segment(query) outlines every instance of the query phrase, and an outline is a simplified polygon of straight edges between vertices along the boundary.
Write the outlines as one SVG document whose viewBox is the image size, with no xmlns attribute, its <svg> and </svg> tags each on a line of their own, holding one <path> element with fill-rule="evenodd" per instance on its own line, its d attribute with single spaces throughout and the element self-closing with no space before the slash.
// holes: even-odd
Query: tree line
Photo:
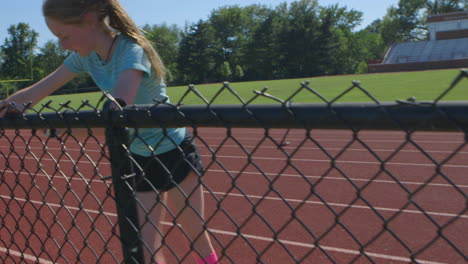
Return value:
<svg viewBox="0 0 468 264">
<path fill-rule="evenodd" d="M 367 72 L 367 62 L 382 59 L 387 47 L 394 41 L 415 41 L 428 39 L 427 20 L 428 15 L 465 10 L 468 6 L 467 0 L 400 0 L 397 6 L 390 7 L 384 17 L 376 20 L 363 29 L 355 30 L 362 22 L 363 12 L 337 5 L 321 6 L 318 0 L 299 0 L 289 4 L 284 3 L 274 7 L 264 5 L 236 6 L 226 6 L 213 10 L 207 19 L 190 24 L 182 28 L 176 25 L 143 25 L 142 30 L 161 56 L 167 69 L 167 81 L 169 85 L 180 85 L 230 81 L 244 81 L 292 78 L 361 73 Z M 37 46 L 38 33 L 25 23 L 9 26 L 8 35 L 0 49 L 0 80 L 31 79 L 23 82 L 0 82 L 0 88 L 12 92 L 42 78 L 57 68 L 70 53 L 62 49 L 58 40 L 50 40 L 41 47 Z M 93 80 L 84 74 L 62 88 L 75 91 L 82 87 L 94 86 Z"/>
</svg>

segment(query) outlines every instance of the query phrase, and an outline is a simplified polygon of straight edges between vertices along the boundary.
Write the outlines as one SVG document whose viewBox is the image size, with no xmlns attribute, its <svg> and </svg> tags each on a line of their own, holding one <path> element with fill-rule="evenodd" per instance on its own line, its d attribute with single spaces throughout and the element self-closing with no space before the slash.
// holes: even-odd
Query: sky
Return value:
<svg viewBox="0 0 468 264">
<path fill-rule="evenodd" d="M 236 5 L 243 7 L 254 4 L 263 4 L 273 9 L 280 4 L 285 2 L 290 3 L 296 0 L 184 0 L 174 0 L 170 1 L 156 0 L 120 0 L 121 3 L 136 23 L 141 26 L 148 24 L 152 25 L 165 23 L 169 25 L 176 24 L 182 28 L 187 24 L 194 23 L 200 20 L 207 20 L 211 11 L 223 6 Z M 21 22 L 28 23 L 32 29 L 39 33 L 38 44 L 40 48 L 46 42 L 55 38 L 49 31 L 44 21 L 41 10 L 43 0 L 0 0 L 1 5 L 0 14 L 0 46 L 4 41 L 7 36 L 7 30 L 11 25 L 15 25 Z M 363 12 L 363 21 L 358 29 L 363 28 L 376 19 L 383 17 L 390 6 L 396 6 L 399 0 L 319 0 L 320 6 L 328 6 L 334 4 Z"/>
</svg>

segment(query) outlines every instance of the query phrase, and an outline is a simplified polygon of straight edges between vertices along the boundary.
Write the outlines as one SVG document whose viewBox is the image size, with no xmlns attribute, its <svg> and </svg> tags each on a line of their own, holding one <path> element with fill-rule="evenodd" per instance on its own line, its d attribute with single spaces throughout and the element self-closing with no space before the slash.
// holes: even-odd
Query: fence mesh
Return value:
<svg viewBox="0 0 468 264">
<path fill-rule="evenodd" d="M 70 101 L 55 109 L 50 102 L 36 108 L 10 105 L 21 112 L 0 120 L 0 205 L 0 262 L 8 263 L 143 263 L 149 251 L 155 260 L 163 252 L 167 263 L 192 263 L 205 253 L 199 244 L 205 233 L 192 233 L 189 225 L 201 223 L 222 263 L 466 263 L 468 248 L 467 180 L 468 170 L 468 105 L 466 101 L 446 102 L 443 98 L 454 89 L 466 89 L 467 72 L 462 70 L 449 87 L 430 103 L 407 100 L 382 103 L 357 82 L 333 99 L 323 97 L 308 82 L 304 83 L 287 98 L 281 99 L 267 93 L 267 89 L 257 90 L 251 98 L 241 98 L 227 82 L 210 100 L 191 85 L 179 102 L 156 101 L 151 105 L 137 105 L 101 109 L 104 101 L 114 102 L 106 93 L 96 106 L 84 100 L 79 107 L 70 107 Z M 167 193 L 155 189 L 143 194 L 136 191 L 137 177 L 145 166 L 130 151 L 129 145 L 142 137 L 141 132 L 157 126 L 167 135 L 172 127 L 187 127 L 200 151 L 204 168 L 197 170 L 196 187 L 188 188 L 182 183 L 176 185 L 179 195 L 167 200 Z M 357 90 L 367 95 L 371 103 L 339 103 L 340 99 Z M 323 103 L 292 103 L 304 92 L 317 96 Z M 233 105 L 217 104 L 222 93 L 231 93 L 240 103 Z M 154 231 L 161 241 L 154 250 L 144 235 Z M 188 96 L 195 96 L 205 103 L 201 105 L 185 105 Z M 193 201 L 200 193 L 204 198 L 204 209 L 199 211 Z M 43 129 L 57 129 L 55 135 L 44 137 Z M 270 104 L 255 104 L 260 98 L 269 98 Z M 158 145 L 148 144 L 149 149 L 156 150 Z M 152 155 L 153 162 L 160 161 Z"/>
</svg>

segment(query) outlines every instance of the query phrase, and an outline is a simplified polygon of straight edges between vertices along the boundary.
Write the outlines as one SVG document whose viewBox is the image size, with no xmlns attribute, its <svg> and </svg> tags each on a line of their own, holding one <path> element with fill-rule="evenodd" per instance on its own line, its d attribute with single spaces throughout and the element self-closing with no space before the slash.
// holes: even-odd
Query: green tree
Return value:
<svg viewBox="0 0 468 264">
<path fill-rule="evenodd" d="M 292 78 L 310 76 L 316 76 L 321 75 L 320 65 L 322 60 L 319 49 L 320 35 L 319 5 L 317 0 L 303 0 L 291 3 L 288 13 L 288 22 L 282 30 L 283 32 L 280 38 L 282 53 L 288 55 L 282 58 L 281 64 L 285 65 L 287 77 Z"/>
<path fill-rule="evenodd" d="M 222 64 L 221 65 L 218 70 L 219 72 L 219 74 L 224 81 L 231 81 L 232 75 L 231 67 L 229 63 L 227 61 Z"/>
<path fill-rule="evenodd" d="M 321 17 L 324 18 L 329 15 L 333 23 L 332 27 L 335 27 L 352 31 L 358 26 L 362 23 L 363 12 L 352 9 L 348 9 L 347 7 L 341 7 L 337 4 L 336 4 L 321 8 Z"/>
<path fill-rule="evenodd" d="M 274 10 L 268 10 L 268 12 L 263 14 L 263 19 L 257 21 L 257 24 L 248 41 L 244 47 L 243 61 L 242 62 L 245 78 L 251 80 L 284 78 L 286 75 L 284 65 L 280 63 L 282 62 L 288 54 L 284 50 L 282 41 L 285 41 L 282 35 L 288 22 L 287 5 L 285 4 L 281 4 Z"/>
<path fill-rule="evenodd" d="M 394 41 L 398 42 L 407 41 L 412 41 L 425 40 L 428 38 L 427 25 L 427 16 L 436 14 L 460 11 L 464 10 L 468 5 L 466 0 L 400 0 L 397 6 L 390 7 L 381 22 L 379 30 L 385 43 L 389 44 Z"/>
<path fill-rule="evenodd" d="M 356 39 L 358 44 L 361 48 L 362 60 L 377 60 L 383 58 L 387 46 L 385 44 L 380 34 L 364 29 L 356 33 Z"/>
<path fill-rule="evenodd" d="M 34 51 L 36 47 L 38 34 L 36 31 L 30 29 L 29 25 L 26 23 L 20 23 L 16 25 L 11 25 L 8 29 L 8 35 L 1 47 L 2 61 L 1 70 L 1 77 L 11 79 L 27 79 L 31 78 L 32 69 L 32 65 L 34 57 Z"/>
<path fill-rule="evenodd" d="M 181 38 L 182 31 L 177 25 L 173 25 L 169 26 L 167 24 L 155 25 L 150 25 L 146 24 L 143 28 L 146 38 L 152 42 L 155 48 L 163 61 L 166 68 L 168 72 L 167 77 L 167 81 L 170 83 L 177 82 L 178 76 L 177 61 L 179 49 L 179 45 Z"/>
<path fill-rule="evenodd" d="M 375 33 L 380 35 L 382 26 L 382 19 L 376 19 L 364 29 L 366 31 L 371 33 Z"/>
<path fill-rule="evenodd" d="M 177 61 L 177 67 L 179 74 L 179 81 L 184 84 L 191 83 L 203 83 L 213 81 L 215 81 L 213 76 L 217 75 L 214 58 L 217 51 L 213 44 L 214 34 L 210 24 L 201 20 L 197 23 L 192 25 L 187 29 L 183 36 L 181 43 L 180 42 L 179 55 Z"/>
<path fill-rule="evenodd" d="M 464 9 L 468 8 L 468 1 L 466 0 L 427 0 L 425 6 L 427 14 L 433 15 L 436 14 L 446 13 L 460 11 L 464 10 Z"/>
<path fill-rule="evenodd" d="M 71 52 L 63 50 L 60 45 L 59 41 L 55 40 L 48 40 L 44 45 L 44 46 L 39 49 L 39 53 L 36 55 L 35 62 L 36 67 L 38 70 L 39 78 L 44 77 L 52 72 L 62 64 L 65 59 L 69 56 Z"/>
<path fill-rule="evenodd" d="M 241 66 L 240 65 L 236 65 L 234 75 L 235 80 L 238 81 L 243 79 L 244 77 L 244 72 Z"/>
<path fill-rule="evenodd" d="M 213 10 L 207 22 L 212 26 L 214 36 L 213 45 L 217 51 L 217 53 L 214 59 L 217 68 L 222 67 L 227 61 L 231 68 L 230 71 L 235 72 L 236 65 L 240 65 L 243 66 L 243 58 L 245 51 L 245 46 L 249 39 L 250 39 L 258 20 L 260 19 L 265 11 L 264 7 L 255 5 L 250 6 L 243 8 L 236 5 L 232 6 L 228 6 Z M 219 75 L 215 78 L 219 81 L 223 80 L 224 76 Z"/>
<path fill-rule="evenodd" d="M 335 74 L 362 73 L 363 65 L 367 65 L 368 62 L 372 60 L 378 60 L 382 58 L 387 47 L 378 31 L 380 29 L 378 20 L 364 29 L 356 32 L 351 28 L 347 28 L 343 26 L 333 27 L 333 31 L 335 35 L 335 41 L 336 47 L 332 50 L 332 54 L 329 65 L 330 69 L 328 73 Z"/>
<path fill-rule="evenodd" d="M 338 54 L 337 51 L 340 47 L 340 41 L 338 35 L 339 31 L 344 30 L 345 26 L 338 26 L 339 29 L 334 28 L 338 25 L 342 23 L 339 19 L 345 18 L 344 14 L 338 15 L 337 12 L 342 13 L 338 6 L 334 4 L 334 6 L 327 8 L 322 9 L 320 17 L 319 36 L 319 40 L 317 44 L 318 55 L 316 61 L 317 65 L 318 63 L 316 72 L 320 75 L 336 74 L 337 70 L 336 68 L 340 63 L 341 58 L 341 54 Z"/>
</svg>

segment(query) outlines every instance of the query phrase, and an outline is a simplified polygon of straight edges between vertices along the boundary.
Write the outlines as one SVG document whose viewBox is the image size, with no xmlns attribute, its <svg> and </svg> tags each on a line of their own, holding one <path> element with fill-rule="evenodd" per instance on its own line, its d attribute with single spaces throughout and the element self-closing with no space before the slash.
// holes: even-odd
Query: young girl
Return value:
<svg viewBox="0 0 468 264">
<path fill-rule="evenodd" d="M 58 69 L 37 83 L 16 93 L 0 103 L 0 118 L 5 115 L 9 104 L 14 103 L 20 106 L 31 101 L 34 105 L 82 72 L 90 74 L 98 86 L 104 91 L 110 92 L 113 97 L 122 99 L 126 104 L 154 104 L 153 98 L 162 101 L 167 98 L 164 82 L 164 67 L 157 53 L 125 11 L 117 0 L 44 0 L 43 11 L 48 26 L 52 33 L 58 37 L 63 48 L 73 52 Z M 139 129 L 138 136 L 132 139 L 130 149 L 134 158 L 144 170 L 137 184 L 137 195 L 141 234 L 144 249 L 145 263 L 166 263 L 162 251 L 162 233 L 161 222 L 164 218 L 168 200 L 172 203 L 173 208 L 169 211 L 182 226 L 184 232 L 191 241 L 197 263 L 219 263 L 204 226 L 204 208 L 203 191 L 200 181 L 200 176 L 202 170 L 200 156 L 191 136 L 185 128 L 177 128 L 167 129 Z"/>
</svg>

